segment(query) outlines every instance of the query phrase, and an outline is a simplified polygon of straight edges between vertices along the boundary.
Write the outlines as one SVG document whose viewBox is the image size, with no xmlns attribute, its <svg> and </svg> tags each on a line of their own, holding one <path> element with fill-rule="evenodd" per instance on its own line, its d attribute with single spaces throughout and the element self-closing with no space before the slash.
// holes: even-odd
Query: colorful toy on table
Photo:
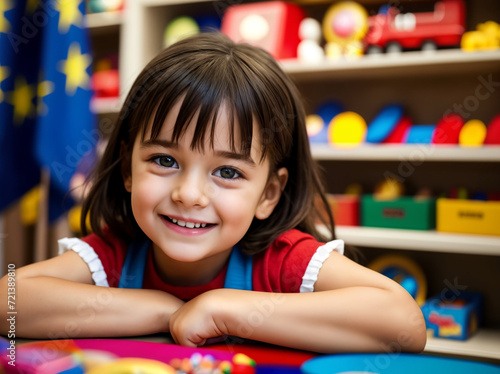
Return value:
<svg viewBox="0 0 500 374">
<path fill-rule="evenodd" d="M 221 31 L 237 42 L 246 42 L 261 47 L 269 52 L 277 59 L 283 59 L 296 58 L 298 46 L 300 42 L 299 33 L 299 28 L 302 21 L 305 17 L 305 13 L 298 5 L 282 1 L 271 1 L 269 2 L 263 2 L 231 5 L 226 10 L 223 17 L 221 27 Z"/>
<path fill-rule="evenodd" d="M 425 275 L 420 266 L 414 261 L 408 257 L 399 255 L 384 255 L 374 260 L 368 267 L 384 275 L 398 283 L 411 295 L 420 306 L 424 304 L 427 296 L 427 283 Z"/>
<path fill-rule="evenodd" d="M 461 42 L 461 47 L 463 51 L 467 52 L 471 52 L 485 50 L 494 50 L 500 48 L 500 24 L 493 21 L 488 21 L 478 25 L 477 30 L 473 31 L 465 32 L 462 37 Z"/>
<path fill-rule="evenodd" d="M 456 374 L 500 374 L 500 366 L 482 362 L 461 359 L 418 354 L 401 353 L 398 344 L 394 343 L 396 352 L 388 351 L 384 353 L 342 354 L 319 356 L 308 361 L 302 365 L 301 370 L 303 374 L 359 374 L 363 373 L 378 374 L 447 374 L 451 373 Z"/>
<path fill-rule="evenodd" d="M 397 125 L 401 120 L 403 116 L 404 111 L 402 105 L 389 105 L 384 107 L 369 124 L 367 129 L 366 142 L 371 143 L 380 143 L 384 141 L 394 130 Z"/>
<path fill-rule="evenodd" d="M 403 142 L 409 144 L 431 144 L 435 131 L 437 125 L 411 125 L 407 131 L 404 137 Z"/>
<path fill-rule="evenodd" d="M 486 125 L 481 120 L 475 119 L 471 119 L 465 123 L 460 132 L 459 137 L 459 142 L 460 146 L 465 147 L 478 147 L 482 146 L 486 137 L 487 132 Z"/>
<path fill-rule="evenodd" d="M 326 42 L 326 57 L 332 59 L 336 59 L 342 56 L 351 57 L 360 57 L 363 53 L 363 39 L 368 29 L 368 15 L 366 9 L 358 3 L 351 1 L 344 1 L 335 3 L 329 7 L 323 19 L 323 32 Z"/>
<path fill-rule="evenodd" d="M 331 121 L 328 127 L 328 139 L 330 144 L 337 147 L 348 148 L 358 146 L 364 142 L 366 135 L 367 125 L 363 117 L 356 113 L 351 111 L 346 111 L 335 116 Z"/>
<path fill-rule="evenodd" d="M 322 40 L 321 25 L 316 19 L 308 17 L 303 19 L 299 27 L 299 35 L 300 41 L 297 52 L 297 57 L 300 61 L 314 63 L 323 61 L 325 56 L 324 51 L 320 44 Z"/>
<path fill-rule="evenodd" d="M 306 124 L 308 136 L 311 143 L 328 143 L 328 126 L 333 118 L 344 110 L 341 105 L 332 101 L 328 101 L 324 103 L 316 110 L 315 114 L 308 115 L 306 118 Z"/>
<path fill-rule="evenodd" d="M 368 21 L 369 25 L 369 31 L 365 38 L 367 53 L 380 53 L 384 48 L 389 52 L 399 52 L 403 49 L 413 49 L 434 50 L 438 47 L 460 46 L 461 38 L 465 30 L 465 4 L 463 0 L 444 0 L 436 2 L 433 12 L 401 13 L 397 6 L 384 6 L 378 14 L 370 17 Z"/>
<path fill-rule="evenodd" d="M 458 295 L 454 292 L 448 290 L 442 292 L 438 295 L 426 301 L 422 308 L 425 319 L 428 335 L 435 337 L 445 338 L 459 340 L 466 340 L 472 336 L 477 330 L 481 323 L 483 298 L 481 294 L 475 292 L 461 291 Z"/>
<path fill-rule="evenodd" d="M 87 4 L 87 8 L 89 13 L 93 13 L 110 12 L 115 11 L 122 10 L 124 5 L 124 0 L 88 0 Z"/>
<path fill-rule="evenodd" d="M 498 115 L 494 117 L 488 125 L 487 130 L 487 132 L 484 140 L 484 144 L 487 145 L 500 145 L 500 114 L 498 114 Z"/>
<path fill-rule="evenodd" d="M 167 24 L 164 31 L 163 46 L 165 48 L 171 45 L 180 40 L 199 33 L 200 29 L 198 24 L 194 18 L 187 16 L 180 16 L 175 18 Z"/>
<path fill-rule="evenodd" d="M 392 131 L 382 143 L 387 144 L 400 144 L 404 142 L 405 136 L 410 127 L 414 124 L 413 123 L 410 117 L 404 114 L 395 126 Z"/>
<path fill-rule="evenodd" d="M 455 113 L 451 113 L 442 117 L 438 122 L 432 138 L 432 144 L 453 144 L 455 145 L 459 143 L 459 139 L 460 133 L 465 122 L 463 118 L 459 115 Z"/>
</svg>

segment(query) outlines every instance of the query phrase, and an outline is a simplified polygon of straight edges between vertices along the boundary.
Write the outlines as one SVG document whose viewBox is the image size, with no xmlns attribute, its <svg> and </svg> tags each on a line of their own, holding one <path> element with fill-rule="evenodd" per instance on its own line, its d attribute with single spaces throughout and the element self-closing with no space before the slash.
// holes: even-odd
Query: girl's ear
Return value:
<svg viewBox="0 0 500 374">
<path fill-rule="evenodd" d="M 128 148 L 124 141 L 122 141 L 120 147 L 121 168 L 121 172 L 125 190 L 130 193 L 132 185 L 130 152 L 128 152 Z"/>
<path fill-rule="evenodd" d="M 262 195 L 261 199 L 259 203 L 255 212 L 255 217 L 258 219 L 263 220 L 267 218 L 271 215 L 279 201 L 282 193 L 286 185 L 288 178 L 288 170 L 284 167 L 279 169 L 276 173 L 271 176 Z"/>
</svg>

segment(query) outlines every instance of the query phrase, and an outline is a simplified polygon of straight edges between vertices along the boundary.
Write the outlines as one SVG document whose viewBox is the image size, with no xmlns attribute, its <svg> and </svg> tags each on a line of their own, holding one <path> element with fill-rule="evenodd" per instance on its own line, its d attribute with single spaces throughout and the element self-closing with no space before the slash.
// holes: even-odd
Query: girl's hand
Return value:
<svg viewBox="0 0 500 374">
<path fill-rule="evenodd" d="M 204 293 L 186 303 L 175 312 L 170 318 L 169 325 L 171 334 L 176 343 L 186 346 L 195 347 L 204 345 L 208 339 L 222 336 L 228 334 L 228 329 L 224 322 L 225 316 L 230 312 L 230 301 L 229 295 L 222 296 L 229 291 L 235 290 L 216 289 Z"/>
</svg>

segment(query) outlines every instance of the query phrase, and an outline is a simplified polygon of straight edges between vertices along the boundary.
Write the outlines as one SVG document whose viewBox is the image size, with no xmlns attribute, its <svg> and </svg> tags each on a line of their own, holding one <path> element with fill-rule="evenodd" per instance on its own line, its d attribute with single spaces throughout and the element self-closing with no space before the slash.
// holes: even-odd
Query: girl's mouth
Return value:
<svg viewBox="0 0 500 374">
<path fill-rule="evenodd" d="M 198 222 L 190 222 L 177 219 L 164 215 L 162 215 L 163 218 L 168 221 L 178 226 L 183 227 L 194 229 L 195 228 L 204 228 L 208 226 L 212 226 L 213 224 L 202 223 Z"/>
</svg>

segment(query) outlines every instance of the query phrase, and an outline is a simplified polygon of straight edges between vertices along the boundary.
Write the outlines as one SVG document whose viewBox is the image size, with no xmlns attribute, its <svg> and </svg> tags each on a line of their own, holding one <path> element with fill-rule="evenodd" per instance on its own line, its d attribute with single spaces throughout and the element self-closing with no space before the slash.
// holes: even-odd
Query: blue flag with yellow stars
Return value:
<svg viewBox="0 0 500 374">
<path fill-rule="evenodd" d="M 18 199 L 26 192 L 40 183 L 40 171 L 43 166 L 50 172 L 49 220 L 53 221 L 73 204 L 69 193 L 70 181 L 82 156 L 96 145 L 95 119 L 89 108 L 92 94 L 90 86 L 91 62 L 87 32 L 84 26 L 85 5 L 83 0 L 0 0 L 0 211 Z"/>
</svg>

